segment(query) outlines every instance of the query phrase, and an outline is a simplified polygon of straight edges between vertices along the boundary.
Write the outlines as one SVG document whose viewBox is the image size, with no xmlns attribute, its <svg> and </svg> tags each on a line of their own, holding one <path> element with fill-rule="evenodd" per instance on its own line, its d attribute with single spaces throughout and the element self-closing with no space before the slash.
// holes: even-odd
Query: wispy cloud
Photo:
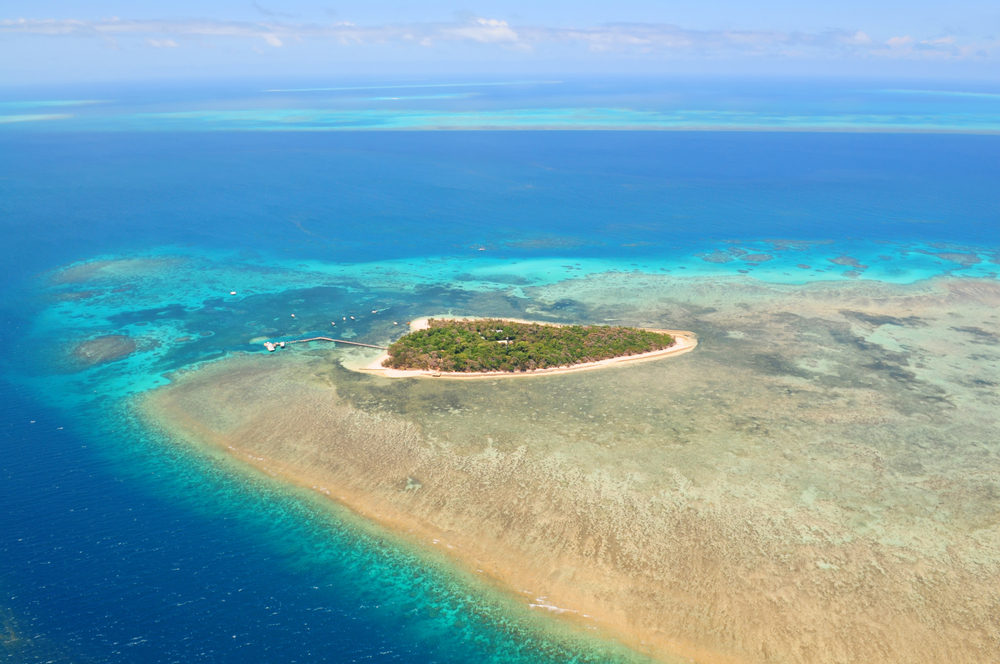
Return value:
<svg viewBox="0 0 1000 664">
<path fill-rule="evenodd" d="M 833 30 L 817 33 L 757 30 L 693 30 L 666 24 L 620 23 L 584 28 L 509 25 L 507 21 L 481 17 L 445 22 L 361 26 L 348 22 L 317 24 L 274 20 L 275 13 L 256 3 L 255 7 L 269 18 L 258 22 L 206 20 L 129 20 L 115 18 L 97 21 L 66 19 L 0 19 L 0 32 L 54 36 L 88 36 L 104 40 L 111 47 L 132 36 L 152 48 L 175 48 L 189 42 L 219 40 L 246 40 L 256 51 L 262 46 L 276 48 L 312 40 L 330 41 L 344 46 L 359 45 L 415 45 L 431 49 L 440 44 L 462 43 L 518 51 L 532 51 L 561 46 L 597 53 L 615 53 L 667 57 L 727 57 L 743 55 L 788 58 L 878 57 L 924 59 L 974 59 L 987 57 L 1000 48 L 1000 42 L 963 42 L 950 35 L 921 39 L 902 34 L 881 42 L 859 30 Z"/>
<path fill-rule="evenodd" d="M 147 36 L 144 41 L 146 45 L 155 48 L 176 48 L 180 46 L 172 39 L 155 39 Z"/>
</svg>

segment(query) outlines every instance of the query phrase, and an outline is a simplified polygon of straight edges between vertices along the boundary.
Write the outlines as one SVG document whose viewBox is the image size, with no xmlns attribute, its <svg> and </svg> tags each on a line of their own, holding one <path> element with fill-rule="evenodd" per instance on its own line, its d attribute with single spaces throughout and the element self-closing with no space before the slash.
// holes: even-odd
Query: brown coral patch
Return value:
<svg viewBox="0 0 1000 664">
<path fill-rule="evenodd" d="M 181 264 L 183 259 L 175 257 L 159 257 L 155 258 L 133 258 L 109 260 L 93 261 L 68 266 L 57 270 L 49 275 L 50 282 L 55 285 L 82 283 L 114 281 L 124 281 L 132 278 L 151 276 L 158 274 L 165 270 L 171 269 Z"/>
<path fill-rule="evenodd" d="M 77 364 L 86 367 L 90 367 L 115 361 L 127 357 L 136 351 L 137 345 L 135 339 L 126 335 L 105 335 L 77 343 L 70 349 L 70 355 Z"/>
<path fill-rule="evenodd" d="M 859 270 L 867 269 L 869 266 L 861 264 L 861 262 L 857 259 L 846 255 L 831 259 L 827 259 L 833 263 L 839 265 L 852 267 Z"/>
<path fill-rule="evenodd" d="M 50 295 L 51 299 L 58 301 L 66 301 L 68 302 L 86 300 L 100 295 L 101 292 L 89 290 L 87 291 L 77 291 L 54 293 Z"/>
<path fill-rule="evenodd" d="M 569 298 L 587 303 L 590 319 L 615 318 L 634 325 L 681 326 L 699 332 L 699 350 L 672 361 L 520 381 L 392 381 L 343 370 L 332 351 L 240 357 L 203 367 L 148 397 L 145 410 L 181 439 L 212 446 L 291 481 L 328 490 L 331 497 L 378 522 L 445 551 L 458 562 L 612 630 L 634 646 L 683 655 L 700 662 L 872 663 L 992 661 L 1000 646 L 996 588 L 1000 587 L 1000 425 L 1000 369 L 990 351 L 1000 288 L 989 280 L 939 281 L 906 286 L 859 281 L 790 286 L 739 279 L 691 280 L 614 273 L 530 290 L 539 312 Z"/>
</svg>

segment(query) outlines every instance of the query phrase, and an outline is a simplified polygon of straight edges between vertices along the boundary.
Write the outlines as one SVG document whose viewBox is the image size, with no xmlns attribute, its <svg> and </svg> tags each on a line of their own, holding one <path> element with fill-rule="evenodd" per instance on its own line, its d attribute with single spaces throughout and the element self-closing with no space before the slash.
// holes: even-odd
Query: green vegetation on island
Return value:
<svg viewBox="0 0 1000 664">
<path fill-rule="evenodd" d="M 522 323 L 499 319 L 453 320 L 430 319 L 428 328 L 405 335 L 390 346 L 383 367 L 406 370 L 429 370 L 460 373 L 497 371 L 504 372 L 519 372 L 568 366 L 666 349 L 675 343 L 669 334 L 628 327 L 581 325 L 559 326 L 535 323 Z"/>
</svg>

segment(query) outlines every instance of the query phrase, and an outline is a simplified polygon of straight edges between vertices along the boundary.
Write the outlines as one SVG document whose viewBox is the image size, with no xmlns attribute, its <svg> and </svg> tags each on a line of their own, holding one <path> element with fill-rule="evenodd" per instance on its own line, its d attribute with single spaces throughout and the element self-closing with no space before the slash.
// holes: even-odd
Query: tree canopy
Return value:
<svg viewBox="0 0 1000 664">
<path fill-rule="evenodd" d="M 429 328 L 405 335 L 390 346 L 383 366 L 396 369 L 415 369 L 462 373 L 495 371 L 506 372 L 521 372 L 556 367 L 567 366 L 665 349 L 673 345 L 674 339 L 669 334 L 628 327 L 581 325 L 558 326 L 535 323 L 521 323 L 499 319 L 453 320 L 429 319 Z"/>
</svg>

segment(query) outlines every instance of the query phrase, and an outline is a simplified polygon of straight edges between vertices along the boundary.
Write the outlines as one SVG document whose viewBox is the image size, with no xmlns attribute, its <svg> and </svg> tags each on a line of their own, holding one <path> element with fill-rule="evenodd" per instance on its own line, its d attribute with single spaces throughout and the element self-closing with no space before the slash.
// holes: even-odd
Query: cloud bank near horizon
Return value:
<svg viewBox="0 0 1000 664">
<path fill-rule="evenodd" d="M 45 37 L 92 37 L 115 49 L 143 46 L 152 48 L 211 47 L 222 41 L 241 41 L 258 52 L 263 47 L 277 49 L 319 40 L 343 47 L 364 46 L 433 48 L 445 45 L 459 44 L 528 54 L 554 47 L 565 47 L 589 53 L 656 57 L 719 58 L 748 56 L 809 59 L 870 57 L 930 60 L 981 60 L 990 58 L 1000 47 L 1000 41 L 965 41 L 953 35 L 918 38 L 902 34 L 878 41 L 862 30 L 833 29 L 818 33 L 759 30 L 692 30 L 669 24 L 617 23 L 585 28 L 510 25 L 507 21 L 481 17 L 471 17 L 465 20 L 368 26 L 344 22 L 322 24 L 267 20 L 254 22 L 201 19 L 179 20 L 143 20 L 112 18 L 97 21 L 69 19 L 0 19 L 0 35 L 31 35 Z"/>
<path fill-rule="evenodd" d="M 256 20 L 132 18 L 78 19 L 0 18 L 0 79 L 8 83 L 219 75 L 299 76 L 341 74 L 418 74 L 548 73 L 770 73 L 871 75 L 898 74 L 922 76 L 933 70 L 937 75 L 1000 78 L 1000 40 L 989 36 L 971 37 L 967 31 L 926 35 L 854 28 L 813 31 L 754 29 L 691 29 L 668 23 L 617 22 L 581 27 L 518 24 L 514 21 L 466 14 L 444 21 L 355 24 L 335 17 L 308 22 L 273 12 Z"/>
</svg>

